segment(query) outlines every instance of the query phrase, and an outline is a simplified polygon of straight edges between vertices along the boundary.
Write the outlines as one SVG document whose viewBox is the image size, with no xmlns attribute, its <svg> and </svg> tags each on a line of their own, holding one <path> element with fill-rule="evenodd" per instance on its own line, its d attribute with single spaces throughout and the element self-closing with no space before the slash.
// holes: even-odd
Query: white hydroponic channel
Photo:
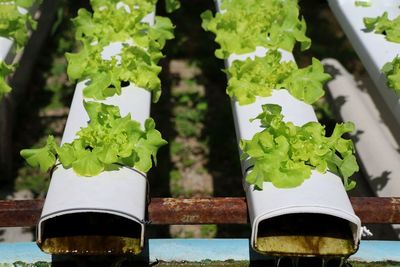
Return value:
<svg viewBox="0 0 400 267">
<path fill-rule="evenodd" d="M 386 62 L 390 62 L 398 55 L 400 55 L 400 44 L 386 40 L 384 35 L 366 31 L 363 21 L 364 17 L 376 17 L 380 16 L 386 11 L 390 19 L 393 19 L 400 15 L 400 4 L 398 0 L 371 0 L 371 7 L 357 7 L 354 0 L 329 0 L 330 6 L 364 65 L 375 84 L 380 94 L 383 98 L 396 120 L 400 126 L 400 98 L 386 85 L 387 79 L 381 69 Z"/>
</svg>

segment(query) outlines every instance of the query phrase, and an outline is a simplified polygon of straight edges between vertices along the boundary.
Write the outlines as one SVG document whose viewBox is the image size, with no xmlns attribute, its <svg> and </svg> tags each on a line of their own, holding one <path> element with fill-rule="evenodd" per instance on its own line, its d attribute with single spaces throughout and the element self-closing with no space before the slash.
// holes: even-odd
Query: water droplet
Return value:
<svg viewBox="0 0 400 267">
<path fill-rule="evenodd" d="M 299 258 L 297 257 L 293 257 L 292 259 L 291 257 L 292 263 L 292 267 L 298 267 L 299 263 Z"/>
<path fill-rule="evenodd" d="M 279 267 L 280 263 L 282 259 L 282 257 L 276 257 L 275 260 L 275 267 Z"/>
<path fill-rule="evenodd" d="M 340 258 L 340 263 L 339 267 L 345 267 L 347 262 L 347 258 L 343 257 Z"/>
<path fill-rule="evenodd" d="M 327 267 L 327 264 L 328 262 L 326 258 L 322 258 L 322 267 Z"/>
</svg>

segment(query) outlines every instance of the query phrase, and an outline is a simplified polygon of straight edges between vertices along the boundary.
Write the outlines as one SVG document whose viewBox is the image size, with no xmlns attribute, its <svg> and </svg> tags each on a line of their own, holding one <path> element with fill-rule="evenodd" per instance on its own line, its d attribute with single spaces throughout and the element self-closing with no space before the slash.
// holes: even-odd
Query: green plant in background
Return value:
<svg viewBox="0 0 400 267">
<path fill-rule="evenodd" d="M 183 91 L 173 92 L 172 95 L 173 102 L 175 103 L 175 107 L 173 112 L 174 116 L 175 127 L 178 134 L 183 137 L 188 137 L 195 136 L 199 137 L 201 133 L 201 129 L 200 125 L 204 121 L 208 106 L 203 96 L 201 96 L 199 91 L 193 90 L 185 90 Z"/>
<path fill-rule="evenodd" d="M 254 162 L 254 166 L 250 173 L 247 175 L 246 180 L 257 188 L 262 190 L 263 182 L 270 182 L 275 186 L 279 188 L 289 188 L 301 185 L 305 179 L 309 178 L 313 169 L 323 173 L 328 170 L 339 175 L 343 178 L 344 187 L 348 190 L 354 188 L 356 183 L 348 178 L 359 169 L 354 154 L 354 146 L 351 140 L 343 139 L 341 135 L 354 131 L 354 124 L 349 122 L 341 124 L 337 124 L 331 136 L 326 138 L 324 126 L 317 122 L 309 122 L 300 127 L 290 122 L 284 122 L 281 112 L 282 108 L 278 105 L 272 104 L 267 104 L 262 106 L 263 112 L 257 116 L 254 120 L 260 120 L 262 128 L 266 128 L 260 132 L 255 134 L 251 140 L 241 140 L 240 146 L 243 151 L 242 158 L 244 159 L 248 157 Z"/>
<path fill-rule="evenodd" d="M 385 38 L 389 41 L 393 42 L 400 43 L 400 16 L 397 17 L 392 20 L 391 21 L 388 17 L 388 13 L 384 12 L 382 15 L 374 18 L 364 18 L 364 24 L 368 31 L 373 31 L 376 33 L 385 35 Z"/>
<path fill-rule="evenodd" d="M 165 0 L 166 11 L 169 13 L 173 12 L 174 11 L 179 9 L 181 5 L 180 1 L 178 0 Z"/>
<path fill-rule="evenodd" d="M 55 165 L 57 158 L 64 168 L 72 168 L 78 175 L 85 176 L 93 176 L 97 175 L 103 171 L 117 169 L 121 166 L 127 166 L 136 168 L 141 171 L 146 172 L 152 167 L 152 160 L 156 163 L 156 156 L 158 148 L 168 143 L 161 138 L 161 134 L 155 129 L 155 122 L 151 119 L 147 119 L 144 126 L 144 130 L 141 129 L 140 123 L 132 120 L 130 114 L 121 117 L 118 107 L 94 102 L 84 102 L 85 108 L 90 118 L 90 122 L 86 128 L 82 128 L 77 134 L 78 138 L 71 143 L 66 143 L 59 147 L 55 142 L 53 137 L 49 136 L 47 143 L 43 148 L 33 149 L 25 149 L 21 151 L 21 155 L 25 158 L 28 164 L 34 167 L 40 167 L 41 171 L 46 171 Z"/>
<path fill-rule="evenodd" d="M 226 58 L 232 53 L 241 54 L 253 52 L 257 46 L 261 46 L 274 49 L 281 48 L 291 52 L 296 42 L 300 42 L 302 50 L 308 49 L 311 44 L 311 40 L 305 35 L 306 29 L 306 24 L 304 19 L 299 19 L 299 10 L 297 0 L 252 0 L 248 1 L 236 0 L 222 0 L 221 9 L 225 12 L 219 12 L 214 17 L 210 11 L 206 11 L 201 15 L 203 28 L 216 34 L 216 41 L 222 47 L 214 52 L 218 58 Z"/>
<path fill-rule="evenodd" d="M 243 61 L 236 60 L 232 64 L 226 71 L 229 78 L 227 90 L 228 95 L 238 101 L 241 106 L 255 102 L 256 96 L 267 97 L 271 95 L 273 89 L 287 89 L 294 97 L 307 103 L 312 104 L 324 95 L 324 91 L 323 86 L 326 81 L 330 79 L 330 75 L 325 73 L 322 65 L 318 60 L 313 58 L 312 65 L 302 69 L 299 69 L 294 61 L 281 62 L 282 56 L 280 52 L 276 50 L 269 50 L 264 57 L 256 57 L 252 59 L 249 58 Z"/>
<path fill-rule="evenodd" d="M 200 228 L 201 234 L 201 236 L 204 238 L 212 238 L 216 236 L 217 232 L 217 225 L 211 224 L 213 225 L 207 224 L 209 225 L 201 225 L 201 230 Z"/>
<path fill-rule="evenodd" d="M 398 56 L 394 58 L 392 62 L 389 62 L 384 65 L 382 69 L 382 72 L 386 75 L 387 79 L 387 84 L 389 88 L 393 89 L 396 94 L 400 96 L 400 57 Z"/>
<path fill-rule="evenodd" d="M 28 167 L 19 169 L 18 175 L 15 181 L 15 190 L 19 191 L 28 190 L 33 193 L 34 196 L 44 198 L 49 185 L 50 179 L 47 179 L 48 174 L 42 172 Z"/>
</svg>

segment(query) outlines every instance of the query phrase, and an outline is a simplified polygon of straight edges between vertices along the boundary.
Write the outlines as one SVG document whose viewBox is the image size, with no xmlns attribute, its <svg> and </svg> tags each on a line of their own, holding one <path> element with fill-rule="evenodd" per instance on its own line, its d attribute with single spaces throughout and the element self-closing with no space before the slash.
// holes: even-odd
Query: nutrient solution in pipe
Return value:
<svg viewBox="0 0 400 267">
<path fill-rule="evenodd" d="M 343 256 L 353 254 L 355 250 L 354 242 L 349 224 L 347 221 L 331 216 L 320 214 L 288 214 L 290 215 L 279 216 L 265 220 L 259 224 L 258 233 L 255 244 L 256 251 L 262 252 L 274 255 L 299 256 L 309 255 L 318 256 Z"/>
<path fill-rule="evenodd" d="M 139 254 L 141 251 L 141 225 L 130 219 L 112 214 L 96 212 L 83 212 L 63 215 L 46 220 L 43 224 L 43 234 L 42 239 L 38 243 L 42 250 L 47 253 L 56 254 L 96 255 L 108 255 Z"/>
<path fill-rule="evenodd" d="M 47 253 L 54 254 L 65 254 L 88 255 L 101 255 L 110 254 L 114 255 L 129 254 L 138 254 L 141 252 L 140 239 L 128 237 L 106 236 L 70 236 L 66 237 L 60 237 L 46 238 L 42 245 L 42 250 Z"/>
</svg>

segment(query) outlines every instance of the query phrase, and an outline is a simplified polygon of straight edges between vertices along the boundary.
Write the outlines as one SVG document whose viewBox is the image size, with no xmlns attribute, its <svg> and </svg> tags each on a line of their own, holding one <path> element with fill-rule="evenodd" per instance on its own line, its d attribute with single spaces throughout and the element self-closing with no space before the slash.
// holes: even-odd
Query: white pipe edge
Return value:
<svg viewBox="0 0 400 267">
<path fill-rule="evenodd" d="M 12 63 L 14 56 L 15 56 L 13 52 L 12 54 L 12 49 L 14 42 L 11 40 L 4 37 L 0 37 L 0 61 L 3 61 L 8 64 Z"/>
<path fill-rule="evenodd" d="M 343 0 L 328 0 L 329 5 L 358 55 L 375 84 L 378 92 L 382 96 L 393 115 L 400 126 L 400 98 L 386 84 L 387 80 L 384 73 L 381 70 L 385 63 L 391 62 L 397 55 L 400 55 L 400 44 L 391 42 L 385 39 L 384 35 L 371 32 L 365 32 L 365 27 L 363 23 L 363 18 L 368 17 L 374 17 L 381 16 L 385 11 L 388 12 L 389 18 L 392 19 L 400 15 L 400 10 L 398 7 L 398 2 L 394 0 L 371 0 L 371 7 L 357 7 L 353 1 Z"/>
<path fill-rule="evenodd" d="M 58 166 L 53 172 L 49 188 L 37 229 L 37 244 L 43 242 L 44 225 L 47 220 L 64 215 L 90 212 L 95 213 L 102 213 L 119 216 L 130 220 L 140 225 L 141 230 L 140 237 L 140 249 L 144 247 L 145 216 L 147 201 L 147 179 L 146 174 L 128 167 L 122 167 L 117 170 L 104 172 L 94 177 L 80 177 L 72 169 L 68 169 Z M 151 93 L 147 90 L 137 87 L 131 83 L 128 87 L 123 87 L 121 95 L 116 95 L 99 102 L 106 104 L 118 106 L 122 117 L 130 113 L 132 119 L 138 121 L 143 128 L 145 120 L 150 117 Z M 83 90 L 89 80 L 78 82 L 76 87 L 61 143 L 71 143 L 76 137 L 76 133 L 83 127 L 87 126 L 89 118 L 83 104 L 84 100 L 88 101 L 92 99 L 84 99 Z M 110 44 L 106 52 L 102 55 L 104 59 L 120 54 L 122 47 L 121 42 L 116 42 L 116 45 Z M 150 24 L 154 24 L 155 15 L 153 11 L 142 20 Z"/>
<path fill-rule="evenodd" d="M 243 183 L 249 210 L 250 222 L 252 227 L 251 240 L 251 245 L 254 250 L 258 251 L 256 247 L 256 241 L 259 229 L 259 224 L 263 221 L 277 216 L 300 213 L 317 213 L 336 217 L 348 221 L 351 229 L 354 243 L 354 250 L 357 251 L 361 238 L 361 221 L 355 214 L 340 177 L 329 172 L 323 173 L 313 171 L 311 177 L 304 182 L 301 186 L 295 188 L 285 189 L 281 189 L 274 187 L 270 182 L 263 182 L 263 190 L 254 190 L 254 186 L 248 184 L 244 178 Z M 251 104 L 241 106 L 236 100 L 232 99 L 232 105 L 235 127 L 238 143 L 242 139 L 250 139 L 258 132 L 263 131 L 258 120 L 250 122 L 250 119 L 254 118 L 263 111 L 261 105 L 268 104 L 279 104 L 282 108 L 282 112 L 285 121 L 290 121 L 299 126 L 311 121 L 318 121 L 312 106 L 294 98 L 288 91 L 283 90 L 273 90 L 271 97 L 257 97 L 255 102 Z M 261 47 L 257 47 L 253 53 L 239 55 L 233 54 L 224 61 L 227 68 L 236 60 L 244 60 L 248 58 L 260 57 L 264 56 L 268 49 Z M 247 170 L 252 164 L 247 159 L 241 162 L 243 177 L 247 176 Z M 289 52 L 280 50 L 282 54 L 282 61 L 294 61 L 293 55 Z M 216 0 L 216 9 L 221 12 L 220 5 L 220 1 Z M 239 153 L 242 154 L 242 152 L 239 147 Z"/>
</svg>

